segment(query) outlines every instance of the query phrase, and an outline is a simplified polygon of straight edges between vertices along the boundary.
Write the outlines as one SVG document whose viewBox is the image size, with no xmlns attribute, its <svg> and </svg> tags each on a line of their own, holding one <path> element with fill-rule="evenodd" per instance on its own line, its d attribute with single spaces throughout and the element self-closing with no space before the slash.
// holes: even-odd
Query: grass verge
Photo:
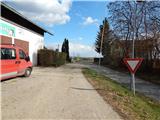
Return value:
<svg viewBox="0 0 160 120">
<path fill-rule="evenodd" d="M 109 78 L 100 74 L 99 74 L 93 70 L 86 68 L 82 70 L 82 71 L 84 75 L 91 84 L 96 88 L 98 92 L 103 98 L 108 103 L 112 105 L 113 109 L 119 113 L 124 119 L 129 120 L 160 120 L 160 103 L 152 100 L 137 93 L 136 93 L 135 97 L 132 92 L 125 87 L 115 82 Z"/>
</svg>

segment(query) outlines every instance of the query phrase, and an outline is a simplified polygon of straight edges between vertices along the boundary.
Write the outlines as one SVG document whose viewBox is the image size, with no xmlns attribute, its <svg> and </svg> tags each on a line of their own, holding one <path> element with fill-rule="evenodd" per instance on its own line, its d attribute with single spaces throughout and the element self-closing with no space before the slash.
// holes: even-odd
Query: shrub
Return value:
<svg viewBox="0 0 160 120">
<path fill-rule="evenodd" d="M 44 49 L 40 49 L 38 52 L 38 65 L 43 66 L 59 66 L 65 64 L 66 60 L 66 54 L 65 53 L 57 52 L 52 50 Z"/>
</svg>

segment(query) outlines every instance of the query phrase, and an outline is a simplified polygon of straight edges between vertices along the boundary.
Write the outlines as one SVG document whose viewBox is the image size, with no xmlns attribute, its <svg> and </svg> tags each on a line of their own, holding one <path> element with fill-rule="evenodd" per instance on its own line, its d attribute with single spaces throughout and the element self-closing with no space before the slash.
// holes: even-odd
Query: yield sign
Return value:
<svg viewBox="0 0 160 120">
<path fill-rule="evenodd" d="M 128 68 L 131 73 L 135 73 L 141 64 L 143 60 L 143 58 L 124 58 L 123 60 L 125 64 L 126 64 Z"/>
</svg>

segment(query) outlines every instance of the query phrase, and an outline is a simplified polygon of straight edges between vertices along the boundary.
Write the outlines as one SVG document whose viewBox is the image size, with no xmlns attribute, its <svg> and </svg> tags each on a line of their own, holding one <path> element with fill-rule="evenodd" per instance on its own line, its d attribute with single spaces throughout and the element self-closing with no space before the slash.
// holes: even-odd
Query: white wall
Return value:
<svg viewBox="0 0 160 120">
<path fill-rule="evenodd" d="M 15 38 L 26 41 L 30 42 L 29 43 L 29 55 L 31 60 L 33 64 L 33 65 L 37 65 L 37 53 L 38 49 L 42 49 L 44 46 L 44 37 L 34 32 L 22 27 L 18 25 L 14 25 L 3 20 L 0 21 L 1 22 L 2 22 L 11 26 L 15 27 Z"/>
</svg>

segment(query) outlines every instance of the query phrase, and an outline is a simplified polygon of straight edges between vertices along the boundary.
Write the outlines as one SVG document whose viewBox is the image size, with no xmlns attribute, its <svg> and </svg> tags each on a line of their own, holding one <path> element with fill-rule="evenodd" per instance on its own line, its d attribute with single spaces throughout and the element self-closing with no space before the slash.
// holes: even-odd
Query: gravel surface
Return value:
<svg viewBox="0 0 160 120">
<path fill-rule="evenodd" d="M 82 65 L 74 64 L 69 64 L 58 68 L 46 67 L 47 68 L 35 67 L 32 74 L 29 78 L 24 78 L 20 77 L 1 82 L 2 92 L 2 99 L 1 103 L 2 111 L 2 120 L 11 119 L 40 119 L 47 120 L 45 119 L 56 120 L 72 119 L 75 120 L 116 120 L 121 118 L 112 108 L 109 104 L 107 104 L 87 81 L 84 77 L 81 71 Z"/>
</svg>

